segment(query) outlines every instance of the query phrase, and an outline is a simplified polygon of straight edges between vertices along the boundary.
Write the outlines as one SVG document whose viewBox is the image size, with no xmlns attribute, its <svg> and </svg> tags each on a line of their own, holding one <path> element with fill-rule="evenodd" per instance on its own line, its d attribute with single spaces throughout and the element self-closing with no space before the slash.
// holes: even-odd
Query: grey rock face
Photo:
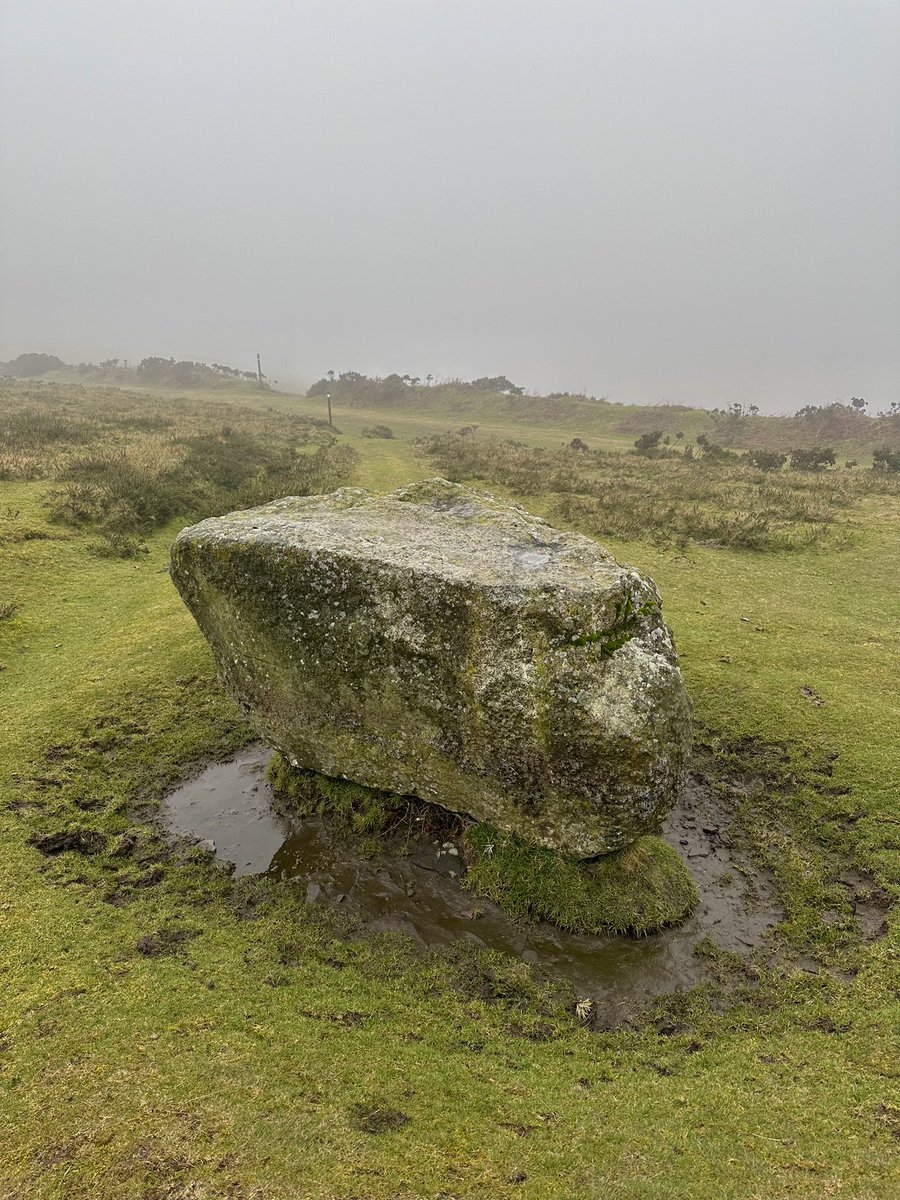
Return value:
<svg viewBox="0 0 900 1200">
<path fill-rule="evenodd" d="M 464 486 L 433 479 L 378 498 L 361 489 L 342 489 L 330 495 L 283 499 L 259 508 L 207 520 L 181 532 L 173 548 L 173 580 L 210 643 L 224 683 L 267 740 L 296 765 L 402 794 L 412 794 L 580 858 L 610 852 L 653 828 L 674 803 L 681 781 L 690 737 L 687 698 L 655 585 L 582 535 L 560 532 L 520 507 Z"/>
</svg>

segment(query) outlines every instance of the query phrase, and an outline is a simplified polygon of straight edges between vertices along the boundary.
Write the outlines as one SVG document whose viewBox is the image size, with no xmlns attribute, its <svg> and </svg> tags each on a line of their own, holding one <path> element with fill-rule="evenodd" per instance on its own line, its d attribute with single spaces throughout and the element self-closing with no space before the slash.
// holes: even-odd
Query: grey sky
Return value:
<svg viewBox="0 0 900 1200">
<path fill-rule="evenodd" d="M 250 366 L 258 348 L 271 375 L 310 380 L 329 368 L 471 377 L 502 372 L 529 389 L 583 389 L 618 400 L 757 403 L 774 410 L 861 394 L 882 408 L 900 392 L 900 3 L 891 0 L 117 0 L 5 0 L 0 8 L 2 253 L 0 357 L 36 349 L 75 359 L 164 354 Z"/>
</svg>

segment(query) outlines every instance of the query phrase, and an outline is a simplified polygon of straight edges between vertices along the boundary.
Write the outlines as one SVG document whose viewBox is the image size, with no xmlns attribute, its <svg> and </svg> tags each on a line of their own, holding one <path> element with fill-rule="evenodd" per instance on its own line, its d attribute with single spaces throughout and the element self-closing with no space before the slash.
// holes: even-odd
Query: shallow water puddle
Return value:
<svg viewBox="0 0 900 1200">
<path fill-rule="evenodd" d="M 500 908 L 467 892 L 458 881 L 463 868 L 455 846 L 398 839 L 388 855 L 370 859 L 354 854 L 352 846 L 333 836 L 325 819 L 295 819 L 276 812 L 265 770 L 271 751 L 261 746 L 243 752 L 227 763 L 215 764 L 171 794 L 163 804 L 163 821 L 170 833 L 206 841 L 219 859 L 235 865 L 235 874 L 266 874 L 302 890 L 309 903 L 347 905 L 369 931 L 401 931 L 423 946 L 449 943 L 462 938 L 515 955 L 572 984 L 579 996 L 594 999 L 606 1017 L 614 1017 L 651 996 L 694 985 L 705 978 L 704 959 L 693 952 L 698 941 L 709 935 L 725 950 L 748 951 L 782 917 L 769 882 L 736 863 L 729 843 L 728 820 L 705 787 L 693 780 L 663 829 L 663 836 L 685 856 L 701 894 L 698 910 L 682 925 L 645 938 L 607 938 L 566 933 L 547 923 L 525 925 L 511 920 Z"/>
</svg>

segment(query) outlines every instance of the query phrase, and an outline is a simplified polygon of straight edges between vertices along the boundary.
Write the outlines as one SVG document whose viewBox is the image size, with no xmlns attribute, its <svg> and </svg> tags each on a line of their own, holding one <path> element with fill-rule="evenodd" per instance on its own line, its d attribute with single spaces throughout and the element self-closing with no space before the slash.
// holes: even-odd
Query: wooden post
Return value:
<svg viewBox="0 0 900 1200">
<path fill-rule="evenodd" d="M 331 397 L 331 393 L 326 393 L 327 402 L 328 408 L 328 420 L 329 426 L 333 427 L 332 412 Z"/>
<path fill-rule="evenodd" d="M 260 355 L 261 354 L 257 353 L 257 362 L 258 382 L 260 387 L 264 386 L 263 385 L 263 375 L 261 369 L 261 364 Z"/>
</svg>

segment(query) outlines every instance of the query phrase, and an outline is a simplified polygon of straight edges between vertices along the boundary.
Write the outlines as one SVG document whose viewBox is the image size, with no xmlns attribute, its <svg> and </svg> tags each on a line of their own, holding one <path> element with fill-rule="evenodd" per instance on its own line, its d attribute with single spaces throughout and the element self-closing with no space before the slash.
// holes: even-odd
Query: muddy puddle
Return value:
<svg viewBox="0 0 900 1200">
<path fill-rule="evenodd" d="M 464 939 L 508 953 L 572 984 L 579 997 L 591 998 L 607 1020 L 616 1019 L 650 997 L 694 985 L 705 979 L 705 961 L 693 951 L 698 942 L 709 935 L 724 949 L 746 953 L 783 917 L 770 882 L 743 862 L 730 840 L 728 820 L 705 785 L 693 780 L 663 829 L 663 836 L 685 857 L 701 894 L 697 911 L 680 926 L 643 938 L 585 936 L 566 933 L 547 923 L 525 925 L 510 919 L 498 907 L 467 892 L 458 878 L 464 870 L 456 845 L 401 839 L 384 857 L 362 858 L 320 818 L 295 819 L 276 812 L 265 770 L 271 751 L 256 746 L 225 763 L 213 765 L 169 796 L 163 804 L 163 822 L 171 834 L 199 840 L 240 874 L 264 874 L 302 891 L 309 904 L 346 905 L 367 930 L 404 932 L 423 948 Z"/>
</svg>

